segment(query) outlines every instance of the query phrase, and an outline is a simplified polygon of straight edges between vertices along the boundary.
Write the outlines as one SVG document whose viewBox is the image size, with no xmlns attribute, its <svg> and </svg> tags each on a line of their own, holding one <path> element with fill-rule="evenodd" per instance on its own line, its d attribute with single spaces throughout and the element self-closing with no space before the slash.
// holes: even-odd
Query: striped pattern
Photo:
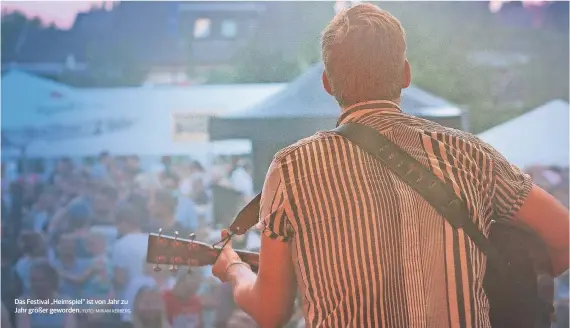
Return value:
<svg viewBox="0 0 570 328">
<path fill-rule="evenodd" d="M 489 305 L 482 286 L 486 263 L 485 258 L 462 231 L 456 231 L 424 200 L 376 159 L 342 137 L 329 132 L 320 132 L 283 150 L 276 155 L 267 175 L 261 202 L 260 225 L 266 235 L 292 244 L 299 288 L 302 298 L 307 327 L 457 327 L 490 328 L 488 315 Z M 338 123 L 355 122 L 374 127 L 454 187 L 455 191 L 468 205 L 471 217 L 488 234 L 491 215 L 496 214 L 509 219 L 518 211 L 532 185 L 529 177 L 511 165 L 493 149 L 470 134 L 443 127 L 435 123 L 401 113 L 397 108 L 386 108 L 386 103 L 367 102 L 346 110 Z"/>
</svg>

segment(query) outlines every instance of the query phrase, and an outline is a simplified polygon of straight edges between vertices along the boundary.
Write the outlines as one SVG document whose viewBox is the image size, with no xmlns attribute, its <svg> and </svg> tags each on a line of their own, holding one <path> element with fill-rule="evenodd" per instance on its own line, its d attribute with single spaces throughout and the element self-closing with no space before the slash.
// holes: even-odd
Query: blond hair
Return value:
<svg viewBox="0 0 570 328">
<path fill-rule="evenodd" d="M 325 67 L 325 71 L 333 94 L 341 106 L 349 106 L 363 101 L 376 100 L 393 100 L 400 97 L 405 64 L 405 55 L 406 49 L 405 32 L 399 21 L 389 13 L 371 4 L 361 4 L 339 12 L 322 32 L 321 52 Z"/>
</svg>

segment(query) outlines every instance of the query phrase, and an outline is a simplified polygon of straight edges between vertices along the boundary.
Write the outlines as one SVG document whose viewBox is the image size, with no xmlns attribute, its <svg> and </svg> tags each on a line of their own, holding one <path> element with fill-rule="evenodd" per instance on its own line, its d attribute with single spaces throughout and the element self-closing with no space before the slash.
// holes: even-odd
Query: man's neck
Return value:
<svg viewBox="0 0 570 328">
<path fill-rule="evenodd" d="M 399 98 L 391 100 L 378 100 L 364 101 L 350 105 L 341 107 L 341 112 L 343 113 L 356 107 L 367 103 L 376 103 L 378 104 L 378 108 L 382 108 L 386 107 L 390 109 L 395 105 L 399 108 L 400 108 L 401 101 L 401 97 L 399 97 Z M 393 110 L 395 111 L 399 110 L 394 108 Z"/>
</svg>

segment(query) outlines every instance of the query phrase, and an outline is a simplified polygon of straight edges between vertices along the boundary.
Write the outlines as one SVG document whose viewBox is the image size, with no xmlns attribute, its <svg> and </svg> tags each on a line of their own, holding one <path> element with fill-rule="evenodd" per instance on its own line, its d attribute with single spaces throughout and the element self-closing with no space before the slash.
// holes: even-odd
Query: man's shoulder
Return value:
<svg viewBox="0 0 570 328">
<path fill-rule="evenodd" d="M 308 154 L 312 155 L 322 150 L 320 147 L 313 147 L 315 144 L 323 142 L 329 142 L 337 138 L 341 138 L 340 136 L 332 132 L 328 131 L 320 131 L 310 136 L 302 139 L 282 149 L 275 155 L 274 160 L 279 162 L 288 157 L 289 156 L 298 154 L 302 152 Z"/>
</svg>

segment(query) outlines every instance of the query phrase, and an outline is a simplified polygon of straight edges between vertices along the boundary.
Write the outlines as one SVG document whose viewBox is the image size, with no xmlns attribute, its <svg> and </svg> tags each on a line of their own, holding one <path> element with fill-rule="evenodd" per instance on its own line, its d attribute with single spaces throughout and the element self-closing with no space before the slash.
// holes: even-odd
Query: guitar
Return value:
<svg viewBox="0 0 570 328">
<path fill-rule="evenodd" d="M 151 264 L 155 264 L 154 269 L 157 272 L 162 270 L 161 265 L 169 265 L 170 272 L 176 272 L 180 266 L 197 267 L 212 265 L 215 263 L 219 253 L 221 252 L 222 248 L 207 244 L 203 242 L 195 241 L 191 238 L 187 239 L 174 236 L 164 235 L 160 233 L 150 233 L 148 240 L 147 257 L 146 261 Z M 242 250 L 234 250 L 240 256 L 241 260 L 250 265 L 253 271 L 257 272 L 259 265 L 259 253 Z"/>
<path fill-rule="evenodd" d="M 174 236 L 164 235 L 160 232 L 158 233 L 152 233 L 149 235 L 147 252 L 147 263 L 155 264 L 154 270 L 157 272 L 162 270 L 160 265 L 170 265 L 169 270 L 173 272 L 177 271 L 179 266 L 200 267 L 214 264 L 222 248 L 215 245 L 210 245 L 203 242 L 194 241 L 195 234 L 191 234 L 188 239 L 180 238 L 176 235 Z M 253 226 L 257 223 L 259 215 L 260 207 L 261 193 L 254 198 L 238 213 L 235 220 L 229 227 L 230 232 L 234 235 L 243 235 Z M 252 270 L 257 273 L 259 266 L 259 253 L 242 250 L 234 250 L 240 256 L 241 260 L 250 265 Z"/>
</svg>

